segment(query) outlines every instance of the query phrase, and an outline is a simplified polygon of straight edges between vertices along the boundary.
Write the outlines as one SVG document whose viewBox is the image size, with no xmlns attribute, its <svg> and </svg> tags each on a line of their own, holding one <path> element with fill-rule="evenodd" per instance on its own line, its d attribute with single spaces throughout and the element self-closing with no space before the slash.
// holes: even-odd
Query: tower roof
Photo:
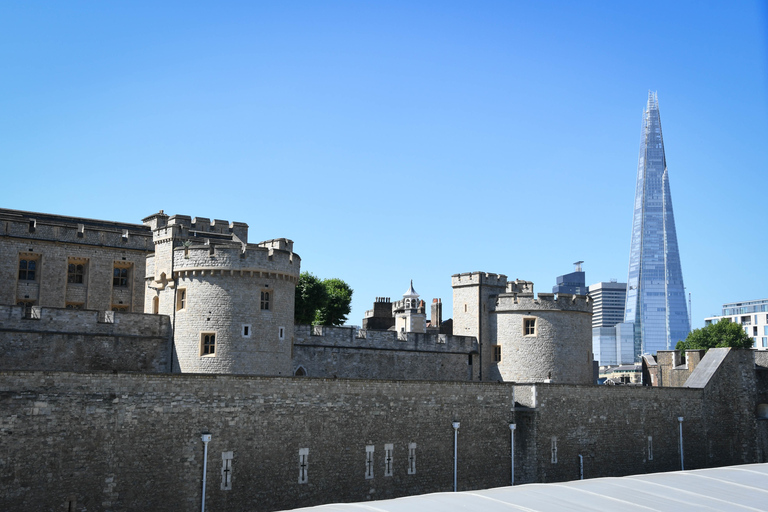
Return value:
<svg viewBox="0 0 768 512">
<path fill-rule="evenodd" d="M 418 298 L 419 294 L 414 290 L 412 279 L 410 282 L 410 286 L 409 288 L 403 295 L 404 298 Z"/>
</svg>

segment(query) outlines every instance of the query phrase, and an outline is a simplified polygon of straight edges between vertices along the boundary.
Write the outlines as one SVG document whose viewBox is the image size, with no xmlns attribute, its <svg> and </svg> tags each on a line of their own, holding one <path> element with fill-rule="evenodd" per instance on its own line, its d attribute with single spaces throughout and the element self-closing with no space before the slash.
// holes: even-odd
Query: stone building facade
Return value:
<svg viewBox="0 0 768 512">
<path fill-rule="evenodd" d="M 28 315 L 34 314 L 34 307 L 109 310 L 140 313 L 144 311 L 144 281 L 146 256 L 154 251 L 151 232 L 143 225 L 130 224 L 4 209 L 0 210 L 0 304 L 25 306 Z"/>
</svg>

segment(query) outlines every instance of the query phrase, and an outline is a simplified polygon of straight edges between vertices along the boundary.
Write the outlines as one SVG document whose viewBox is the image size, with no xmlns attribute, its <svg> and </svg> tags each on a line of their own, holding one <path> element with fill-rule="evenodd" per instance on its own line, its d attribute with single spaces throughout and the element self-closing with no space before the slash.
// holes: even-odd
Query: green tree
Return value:
<svg viewBox="0 0 768 512">
<path fill-rule="evenodd" d="M 337 278 L 323 280 L 327 295 L 326 303 L 317 312 L 315 319 L 315 324 L 338 326 L 344 324 L 351 309 L 351 302 L 353 291 L 349 285 L 342 280 Z"/>
<path fill-rule="evenodd" d="M 694 330 L 690 332 L 685 341 L 679 341 L 675 348 L 678 350 L 686 350 L 717 348 L 725 347 L 738 348 L 751 348 L 753 345 L 753 341 L 738 323 L 733 323 L 728 319 L 721 319 L 719 322 L 708 325 L 703 328 Z"/>
<path fill-rule="evenodd" d="M 343 280 L 336 278 L 322 280 L 308 272 L 302 272 L 296 288 L 295 299 L 295 323 L 300 324 L 310 324 L 335 326 L 342 325 L 347 320 L 347 316 L 351 310 L 351 302 L 353 291 Z"/>
<path fill-rule="evenodd" d="M 306 271 L 301 273 L 296 289 L 295 296 L 295 323 L 307 325 L 314 322 L 318 310 L 325 306 L 327 299 L 327 295 L 326 288 L 321 280 L 312 274 Z"/>
</svg>

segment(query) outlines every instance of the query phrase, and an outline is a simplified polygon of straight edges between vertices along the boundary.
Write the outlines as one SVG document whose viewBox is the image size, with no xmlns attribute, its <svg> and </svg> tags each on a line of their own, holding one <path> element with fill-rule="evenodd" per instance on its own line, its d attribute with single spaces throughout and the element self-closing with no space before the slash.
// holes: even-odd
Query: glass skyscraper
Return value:
<svg viewBox="0 0 768 512">
<path fill-rule="evenodd" d="M 641 354 L 674 349 L 677 342 L 686 338 L 690 329 L 671 198 L 662 134 L 657 94 L 649 92 L 647 106 L 643 113 L 643 118 L 632 232 L 625 312 L 625 321 L 634 323 L 634 348 L 636 361 Z"/>
</svg>

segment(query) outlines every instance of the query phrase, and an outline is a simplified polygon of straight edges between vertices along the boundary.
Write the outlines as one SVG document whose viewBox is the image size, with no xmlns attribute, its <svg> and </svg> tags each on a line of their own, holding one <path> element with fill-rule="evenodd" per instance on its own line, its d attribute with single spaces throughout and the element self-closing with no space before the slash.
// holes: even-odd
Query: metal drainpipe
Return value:
<svg viewBox="0 0 768 512">
<path fill-rule="evenodd" d="M 201 512 L 205 512 L 206 481 L 207 465 L 207 459 L 208 443 L 211 439 L 211 434 L 205 433 L 202 436 L 202 440 L 204 443 L 204 460 L 202 480 L 202 499 Z"/>
<path fill-rule="evenodd" d="M 681 470 L 684 470 L 684 460 L 683 441 L 683 437 L 682 426 L 684 418 L 682 417 L 678 417 L 679 427 L 679 434 L 680 454 L 681 466 Z"/>
<path fill-rule="evenodd" d="M 578 454 L 579 461 L 580 475 L 580 480 L 583 480 L 584 478 L 583 463 L 583 456 L 580 454 Z"/>
<path fill-rule="evenodd" d="M 457 492 L 457 436 L 458 430 L 460 426 L 460 422 L 454 421 L 452 425 L 454 429 L 454 492 Z"/>
<path fill-rule="evenodd" d="M 515 469 L 514 458 L 515 454 L 514 445 L 514 435 L 516 427 L 514 423 L 509 424 L 510 429 L 511 451 L 511 485 L 514 486 Z"/>
</svg>

